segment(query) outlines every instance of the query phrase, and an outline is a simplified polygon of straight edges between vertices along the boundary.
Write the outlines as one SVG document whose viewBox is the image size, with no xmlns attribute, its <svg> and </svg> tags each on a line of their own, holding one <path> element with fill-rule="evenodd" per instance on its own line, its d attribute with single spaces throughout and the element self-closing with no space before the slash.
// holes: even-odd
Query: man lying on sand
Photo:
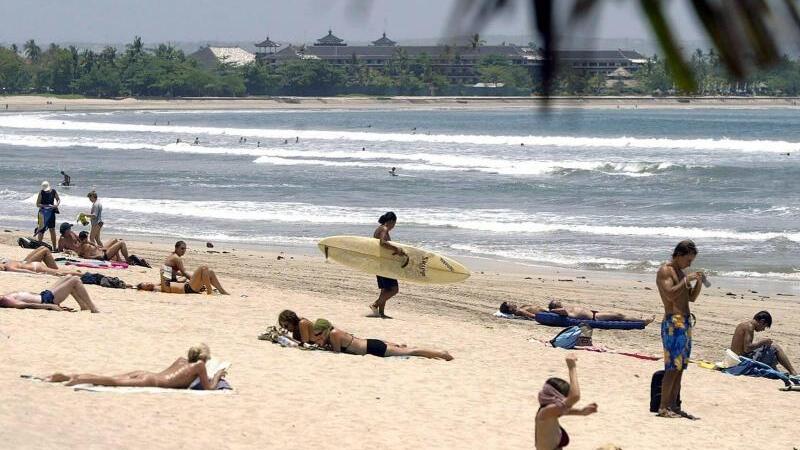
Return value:
<svg viewBox="0 0 800 450">
<path fill-rule="evenodd" d="M 763 331 L 772 326 L 772 318 L 770 313 L 766 311 L 760 311 L 750 320 L 740 323 L 736 328 L 732 339 L 731 350 L 737 354 L 768 365 L 776 370 L 778 363 L 782 366 L 792 375 L 798 375 L 783 349 L 768 338 L 760 340 L 754 343 L 754 333 Z"/>
<path fill-rule="evenodd" d="M 225 369 L 219 370 L 210 381 L 207 375 L 205 362 L 210 359 L 210 350 L 206 344 L 200 344 L 189 349 L 187 358 L 179 357 L 171 366 L 160 372 L 135 371 L 115 376 L 104 376 L 89 374 L 76 374 L 66 375 L 62 373 L 55 373 L 44 380 L 48 382 L 66 382 L 67 386 L 82 384 L 90 384 L 102 386 L 155 387 L 181 389 L 188 389 L 195 379 L 199 379 L 203 389 L 208 390 L 216 389 L 219 382 L 227 374 Z"/>
<path fill-rule="evenodd" d="M 221 285 L 214 271 L 205 266 L 200 266 L 190 275 L 187 273 L 183 263 L 182 257 L 186 252 L 187 247 L 185 241 L 177 241 L 173 252 L 169 255 L 165 261 L 161 271 L 161 291 L 166 293 L 187 294 L 191 294 L 200 293 L 204 291 L 210 296 L 213 292 L 214 287 L 223 295 L 230 295 Z M 180 281 L 178 278 L 179 275 L 183 277 Z"/>
<path fill-rule="evenodd" d="M 563 306 L 561 302 L 557 300 L 552 300 L 548 306 L 548 310 L 553 313 L 580 320 L 620 321 L 642 321 L 649 324 L 655 320 L 655 315 L 648 318 L 643 318 L 639 316 L 632 316 L 619 313 L 606 313 L 577 306 Z"/>
<path fill-rule="evenodd" d="M 391 343 L 375 339 L 360 339 L 345 331 L 335 328 L 327 319 L 316 319 L 313 328 L 316 344 L 330 349 L 335 353 L 342 352 L 357 355 L 364 355 L 368 354 L 379 357 L 402 356 L 417 356 L 434 359 L 443 359 L 450 362 L 453 358 L 448 352 L 416 348 L 410 348 L 405 345 Z"/>
<path fill-rule="evenodd" d="M 534 305 L 522 305 L 518 306 L 514 303 L 507 302 L 503 302 L 500 306 L 499 311 L 504 314 L 511 314 L 517 316 L 526 318 L 533 319 L 537 313 L 542 312 L 546 312 L 547 310 L 541 307 Z"/>
<path fill-rule="evenodd" d="M 69 296 L 73 296 L 79 305 L 81 310 L 88 310 L 94 313 L 98 313 L 99 311 L 94 304 L 79 277 L 74 276 L 69 276 L 56 282 L 49 290 L 45 290 L 38 294 L 27 292 L 19 292 L 7 294 L 0 297 L 0 307 L 6 308 L 27 309 L 45 309 L 57 311 L 73 311 L 69 308 L 60 306 L 63 301 Z"/>
<path fill-rule="evenodd" d="M 598 408 L 596 402 L 579 409 L 572 408 L 580 399 L 580 388 L 578 382 L 576 365 L 577 359 L 574 355 L 568 355 L 566 359 L 570 381 L 568 382 L 560 378 L 549 378 L 538 395 L 540 407 L 535 417 L 535 449 L 540 450 L 562 449 L 570 443 L 568 434 L 559 424 L 559 417 L 567 415 L 575 415 L 586 416 L 597 412 Z"/>
<path fill-rule="evenodd" d="M 39 273 L 57 276 L 74 275 L 80 276 L 81 272 L 76 270 L 62 269 L 57 265 L 51 252 L 44 246 L 34 250 L 21 261 L 7 260 L 0 261 L 0 271 L 27 273 Z"/>
<path fill-rule="evenodd" d="M 89 234 L 85 231 L 81 231 L 78 236 L 80 246 L 78 252 L 79 256 L 86 259 L 92 259 L 106 261 L 119 261 L 130 262 L 127 246 L 124 241 L 115 239 L 109 242 L 106 247 L 101 247 L 89 241 Z"/>
</svg>

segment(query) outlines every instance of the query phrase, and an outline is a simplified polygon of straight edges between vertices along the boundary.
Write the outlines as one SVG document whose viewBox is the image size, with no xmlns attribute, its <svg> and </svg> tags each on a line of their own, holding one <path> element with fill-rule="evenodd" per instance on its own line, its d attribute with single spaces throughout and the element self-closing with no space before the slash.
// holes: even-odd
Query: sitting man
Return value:
<svg viewBox="0 0 800 450">
<path fill-rule="evenodd" d="M 504 314 L 510 314 L 524 318 L 533 319 L 537 313 L 547 311 L 547 310 L 538 306 L 532 305 L 524 305 L 518 306 L 514 303 L 507 302 L 503 302 L 500 306 L 499 311 Z"/>
<path fill-rule="evenodd" d="M 64 222 L 60 226 L 59 230 L 60 234 L 60 237 L 58 241 L 57 250 L 61 252 L 65 252 L 69 253 L 73 251 L 76 255 L 80 249 L 80 242 L 76 233 L 71 230 L 72 224 Z"/>
<path fill-rule="evenodd" d="M 93 303 L 89 295 L 79 277 L 75 276 L 67 276 L 54 284 L 49 290 L 45 290 L 38 294 L 26 292 L 17 292 L 4 295 L 0 295 L 0 307 L 5 308 L 28 309 L 45 309 L 59 311 L 73 311 L 69 308 L 59 306 L 68 296 L 72 295 L 80 306 L 81 310 L 88 310 L 94 313 L 100 312 Z"/>
<path fill-rule="evenodd" d="M 129 262 L 129 256 L 127 247 L 125 242 L 121 240 L 113 240 L 109 242 L 107 247 L 101 247 L 89 241 L 89 234 L 85 231 L 81 231 L 78 236 L 80 245 L 78 253 L 80 257 L 87 259 L 93 259 L 105 261 L 122 261 Z"/>
<path fill-rule="evenodd" d="M 769 312 L 765 311 L 760 311 L 750 320 L 740 323 L 736 328 L 732 339 L 731 350 L 737 354 L 768 365 L 774 369 L 780 364 L 788 371 L 790 375 L 797 375 L 784 350 L 768 338 L 760 340 L 754 343 L 754 333 L 763 331 L 767 328 L 771 328 L 772 318 Z"/>
<path fill-rule="evenodd" d="M 620 313 L 605 313 L 581 307 L 576 307 L 572 306 L 564 307 L 559 300 L 554 300 L 549 303 L 548 308 L 550 312 L 575 319 L 582 320 L 617 321 L 641 321 L 649 324 L 654 321 L 655 317 L 646 318 L 630 316 Z"/>
</svg>

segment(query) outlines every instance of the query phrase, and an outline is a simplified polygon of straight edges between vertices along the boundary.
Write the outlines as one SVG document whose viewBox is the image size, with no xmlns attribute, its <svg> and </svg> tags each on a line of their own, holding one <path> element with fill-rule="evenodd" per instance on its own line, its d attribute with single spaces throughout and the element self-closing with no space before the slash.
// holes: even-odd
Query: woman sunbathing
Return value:
<svg viewBox="0 0 800 450">
<path fill-rule="evenodd" d="M 21 261 L 7 260 L 0 261 L 0 271 L 16 272 L 23 273 L 39 273 L 57 276 L 75 275 L 80 276 L 81 272 L 76 270 L 60 269 L 55 260 L 50 250 L 44 247 L 40 247 L 29 254 Z"/>
<path fill-rule="evenodd" d="M 435 359 L 453 360 L 453 357 L 448 352 L 407 347 L 406 345 L 396 344 L 375 339 L 364 339 L 358 338 L 342 330 L 334 328 L 330 322 L 325 319 L 317 319 L 314 324 L 313 329 L 316 343 L 321 346 L 330 348 L 335 353 L 342 352 L 357 355 L 364 355 L 368 354 L 380 357 L 399 356 L 417 356 Z"/>
<path fill-rule="evenodd" d="M 581 409 L 572 408 L 580 399 L 580 390 L 577 377 L 576 365 L 577 359 L 574 355 L 569 355 L 566 359 L 570 379 L 569 383 L 560 378 L 549 378 L 538 395 L 540 406 L 535 418 L 535 446 L 537 450 L 547 450 L 560 449 L 569 445 L 569 436 L 559 423 L 558 418 L 565 415 L 589 415 L 597 412 L 597 404 L 593 403 Z"/>
<path fill-rule="evenodd" d="M 280 327 L 292 333 L 292 338 L 299 343 L 315 343 L 314 338 L 313 325 L 311 321 L 307 319 L 298 317 L 295 312 L 288 310 L 284 310 L 279 314 L 278 323 Z"/>
<path fill-rule="evenodd" d="M 213 293 L 213 288 L 215 288 L 223 295 L 228 295 L 228 293 L 221 285 L 214 271 L 205 266 L 201 266 L 196 269 L 191 276 L 186 271 L 181 257 L 186 253 L 186 245 L 184 241 L 178 241 L 175 245 L 175 250 L 167 257 L 161 270 L 161 291 L 166 293 L 187 294 L 201 293 L 204 289 L 209 296 Z M 179 281 L 178 277 L 180 274 L 186 281 Z"/>
<path fill-rule="evenodd" d="M 82 310 L 89 310 L 94 313 L 100 312 L 94 304 L 80 279 L 75 276 L 68 276 L 56 282 L 51 288 L 40 293 L 20 292 L 12 293 L 0 296 L 0 307 L 6 308 L 27 309 L 45 309 L 59 311 L 73 311 L 69 308 L 60 306 L 63 301 L 72 294 Z"/>
<path fill-rule="evenodd" d="M 199 379 L 203 389 L 208 390 L 216 389 L 219 382 L 226 374 L 226 369 L 221 369 L 209 380 L 207 375 L 205 362 L 210 358 L 210 350 L 206 344 L 200 344 L 189 349 L 187 358 L 179 357 L 171 366 L 160 372 L 135 371 L 115 376 L 104 376 L 89 374 L 76 374 L 66 375 L 62 373 L 55 373 L 44 380 L 48 382 L 66 382 L 67 387 L 79 384 L 91 384 L 101 386 L 157 387 L 165 388 L 186 389 L 193 383 L 195 379 Z"/>
</svg>

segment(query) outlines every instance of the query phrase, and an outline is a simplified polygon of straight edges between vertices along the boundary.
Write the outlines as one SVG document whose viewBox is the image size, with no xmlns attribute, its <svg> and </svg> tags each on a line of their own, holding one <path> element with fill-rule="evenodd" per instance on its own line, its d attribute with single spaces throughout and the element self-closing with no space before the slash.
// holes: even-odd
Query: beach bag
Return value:
<svg viewBox="0 0 800 450">
<path fill-rule="evenodd" d="M 651 380 L 650 395 L 650 412 L 655 413 L 659 411 L 661 399 L 662 385 L 665 370 L 659 370 L 654 373 Z M 680 408 L 681 402 L 679 392 L 676 403 L 676 407 Z"/>
<path fill-rule="evenodd" d="M 101 274 L 86 272 L 81 277 L 81 282 L 86 285 L 99 285 L 103 277 Z"/>
<path fill-rule="evenodd" d="M 573 326 L 564 329 L 556 335 L 553 339 L 549 341 L 552 346 L 558 348 L 571 349 L 575 347 L 581 335 L 581 328 L 578 326 Z"/>
<path fill-rule="evenodd" d="M 99 285 L 103 287 L 110 288 L 123 289 L 127 288 L 126 283 L 117 277 L 110 277 L 102 276 Z"/>
<path fill-rule="evenodd" d="M 151 265 L 143 258 L 141 258 L 135 255 L 129 255 L 128 262 L 133 265 L 149 268 L 151 268 Z M 170 273 L 171 275 L 171 271 L 170 269 Z"/>
<path fill-rule="evenodd" d="M 581 333 L 577 340 L 576 347 L 589 347 L 593 346 L 592 338 L 593 332 L 593 328 L 585 324 L 578 325 L 581 329 Z"/>
<path fill-rule="evenodd" d="M 45 247 L 52 251 L 54 250 L 51 245 L 41 241 L 33 239 L 23 237 L 18 239 L 18 245 L 23 248 L 30 249 L 36 249 L 41 247 Z"/>
</svg>

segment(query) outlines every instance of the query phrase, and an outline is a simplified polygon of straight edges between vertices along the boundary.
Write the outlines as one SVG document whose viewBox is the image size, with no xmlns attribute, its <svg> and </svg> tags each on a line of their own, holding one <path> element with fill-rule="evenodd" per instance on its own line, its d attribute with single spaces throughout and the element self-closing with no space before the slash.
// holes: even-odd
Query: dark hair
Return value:
<svg viewBox="0 0 800 450">
<path fill-rule="evenodd" d="M 290 310 L 284 310 L 279 314 L 278 321 L 279 326 L 282 326 L 283 323 L 291 323 L 294 329 L 292 330 L 293 338 L 297 340 L 301 340 L 301 335 L 299 327 L 300 319 L 296 314 L 296 313 Z"/>
<path fill-rule="evenodd" d="M 389 211 L 382 215 L 378 220 L 378 222 L 382 225 L 387 223 L 388 222 L 392 222 L 397 220 L 397 217 L 395 213 L 391 211 Z"/>
<path fill-rule="evenodd" d="M 672 255 L 673 257 L 684 256 L 691 254 L 697 255 L 698 253 L 696 246 L 694 242 L 690 240 L 685 240 L 678 243 L 674 250 Z"/>
<path fill-rule="evenodd" d="M 754 316 L 754 320 L 759 321 L 763 321 L 766 325 L 767 328 L 771 328 L 772 322 L 772 318 L 770 313 L 766 311 L 760 311 Z"/>
<path fill-rule="evenodd" d="M 557 300 L 551 300 L 548 305 L 548 309 L 550 310 L 558 308 L 558 304 L 561 303 Z"/>
<path fill-rule="evenodd" d="M 175 243 L 175 247 L 177 250 L 177 248 L 182 246 L 186 246 L 186 245 L 185 241 L 181 240 L 180 240 Z"/>
<path fill-rule="evenodd" d="M 81 231 L 78 236 L 80 240 L 82 240 L 87 239 L 89 234 L 85 231 Z"/>
<path fill-rule="evenodd" d="M 507 302 L 503 302 L 500 306 L 499 311 L 504 314 L 508 314 L 510 313 L 510 309 Z"/>
<path fill-rule="evenodd" d="M 93 198 L 91 197 L 97 198 L 97 194 L 96 191 L 92 190 L 87 195 L 88 198 Z"/>
<path fill-rule="evenodd" d="M 547 379 L 546 383 L 553 387 L 559 392 L 566 397 L 569 393 L 570 389 L 570 384 L 566 381 L 560 378 L 555 377 Z"/>
</svg>

